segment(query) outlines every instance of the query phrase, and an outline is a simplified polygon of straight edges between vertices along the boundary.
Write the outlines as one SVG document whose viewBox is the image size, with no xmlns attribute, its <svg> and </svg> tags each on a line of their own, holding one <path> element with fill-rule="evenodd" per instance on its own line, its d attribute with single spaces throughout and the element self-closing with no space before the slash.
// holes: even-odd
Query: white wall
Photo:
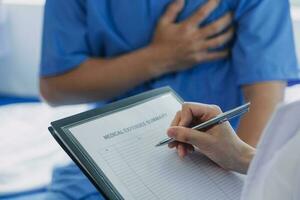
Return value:
<svg viewBox="0 0 300 200">
<path fill-rule="evenodd" d="M 44 0 L 3 0 L 4 8 L 7 12 L 7 28 L 9 32 L 10 51 L 6 58 L 0 57 L 0 95 L 4 94 L 24 96 L 38 96 L 38 78 L 39 64 L 41 41 L 42 21 Z M 300 9 L 298 9 L 293 11 L 293 17 L 295 20 L 295 36 L 297 37 L 298 53 L 300 59 Z"/>
<path fill-rule="evenodd" d="M 41 43 L 42 18 L 43 14 L 43 2 L 38 0 L 38 1 L 27 0 L 19 1 L 8 0 L 3 2 L 3 8 L 6 12 L 6 16 L 7 20 L 5 29 L 8 31 L 7 38 L 9 45 L 9 51 L 5 57 L 0 57 L 0 94 L 16 95 L 21 96 L 38 96 L 38 73 L 40 53 Z"/>
</svg>

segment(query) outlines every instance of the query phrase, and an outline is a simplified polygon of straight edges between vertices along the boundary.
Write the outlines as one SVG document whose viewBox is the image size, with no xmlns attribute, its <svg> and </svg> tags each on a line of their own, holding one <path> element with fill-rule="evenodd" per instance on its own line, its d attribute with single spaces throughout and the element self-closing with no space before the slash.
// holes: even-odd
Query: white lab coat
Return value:
<svg viewBox="0 0 300 200">
<path fill-rule="evenodd" d="M 266 131 L 258 147 L 257 155 L 255 157 L 250 167 L 249 172 L 244 187 L 242 196 L 242 200 L 300 200 L 300 117 L 300 101 L 292 104 L 283 106 L 280 108 L 273 118 Z"/>
</svg>

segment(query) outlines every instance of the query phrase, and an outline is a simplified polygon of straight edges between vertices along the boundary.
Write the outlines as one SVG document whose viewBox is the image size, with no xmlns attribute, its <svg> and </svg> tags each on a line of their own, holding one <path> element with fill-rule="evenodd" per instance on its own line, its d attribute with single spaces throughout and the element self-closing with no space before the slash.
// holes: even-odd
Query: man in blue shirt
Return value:
<svg viewBox="0 0 300 200">
<path fill-rule="evenodd" d="M 244 100 L 252 102 L 252 110 L 239 122 L 232 122 L 240 138 L 255 147 L 264 126 L 276 105 L 282 100 L 287 80 L 298 78 L 299 72 L 297 66 L 288 1 L 256 0 L 185 0 L 161 0 L 157 1 L 145 0 L 48 0 L 45 9 L 45 20 L 41 69 L 41 93 L 50 104 L 57 105 L 96 102 L 108 102 L 161 86 L 169 85 L 179 93 L 186 101 L 194 101 L 219 105 L 222 109 L 227 110 L 241 104 Z M 99 199 L 99 194 L 75 165 L 58 169 L 54 172 L 53 183 L 49 189 L 48 199 Z M 232 37 L 234 30 L 230 25 L 232 16 L 228 11 L 233 11 L 233 18 L 236 35 L 230 45 L 226 44 Z M 227 49 L 231 49 L 231 55 Z"/>
</svg>

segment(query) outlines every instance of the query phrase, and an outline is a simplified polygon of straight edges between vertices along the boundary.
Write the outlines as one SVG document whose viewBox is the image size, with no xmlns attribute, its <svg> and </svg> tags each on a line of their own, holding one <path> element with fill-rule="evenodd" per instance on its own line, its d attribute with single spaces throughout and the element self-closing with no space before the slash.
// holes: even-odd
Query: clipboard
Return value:
<svg viewBox="0 0 300 200">
<path fill-rule="evenodd" d="M 91 182 L 106 199 L 115 199 L 119 200 L 124 199 L 123 197 L 108 178 L 105 174 L 98 166 L 92 158 L 79 142 L 75 138 L 70 132 L 69 128 L 83 124 L 93 120 L 107 116 L 112 114 L 144 103 L 150 101 L 163 95 L 170 94 L 179 102 L 177 103 L 183 104 L 183 100 L 174 90 L 169 87 L 164 87 L 162 88 L 156 89 L 109 104 L 103 108 L 99 108 L 95 109 L 72 116 L 59 120 L 52 122 L 50 127 L 48 128 L 50 132 L 54 138 L 62 148 L 76 164 L 82 171 Z"/>
<path fill-rule="evenodd" d="M 243 178 L 231 172 L 224 170 L 197 151 L 187 156 L 184 161 L 179 158 L 175 152 L 167 148 L 158 148 L 154 146 L 166 136 L 166 132 L 175 115 L 182 107 L 183 101 L 179 95 L 169 87 L 164 87 L 140 94 L 108 105 L 102 108 L 95 109 L 52 122 L 49 128 L 50 132 L 60 145 L 80 168 L 103 196 L 107 199 L 180 199 L 210 200 L 227 198 L 233 200 L 239 200 L 243 184 Z"/>
</svg>

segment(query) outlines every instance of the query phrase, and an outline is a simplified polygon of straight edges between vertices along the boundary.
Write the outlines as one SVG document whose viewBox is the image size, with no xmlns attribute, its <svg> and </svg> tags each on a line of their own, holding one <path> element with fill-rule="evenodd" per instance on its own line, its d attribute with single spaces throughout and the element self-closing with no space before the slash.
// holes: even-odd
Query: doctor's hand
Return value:
<svg viewBox="0 0 300 200">
<path fill-rule="evenodd" d="M 169 148 L 176 148 L 180 157 L 183 158 L 189 153 L 191 153 L 195 150 L 199 151 L 224 169 L 235 171 L 241 173 L 246 174 L 250 163 L 255 153 L 255 149 L 242 141 L 235 133 L 231 126 L 228 122 L 213 127 L 202 132 L 188 128 L 208 120 L 222 113 L 219 107 L 212 105 L 189 103 L 183 104 L 182 110 L 177 113 L 168 131 L 168 136 L 177 140 L 169 144 Z"/>
<path fill-rule="evenodd" d="M 231 40 L 234 34 L 233 28 L 229 28 L 232 22 L 232 14 L 228 13 L 219 19 L 212 23 L 203 27 L 198 27 L 218 6 L 220 0 L 208 0 L 208 2 L 197 10 L 192 16 L 179 23 L 175 22 L 179 14 L 183 9 L 185 2 L 184 0 L 174 0 L 174 2 L 170 4 L 165 13 L 159 21 L 150 47 L 154 48 L 156 53 L 164 60 L 166 64 L 162 65 L 164 69 L 159 69 L 166 73 L 183 70 L 191 67 L 196 64 L 213 60 L 223 59 L 229 55 L 229 50 L 225 50 L 211 51 L 225 44 Z"/>
</svg>

